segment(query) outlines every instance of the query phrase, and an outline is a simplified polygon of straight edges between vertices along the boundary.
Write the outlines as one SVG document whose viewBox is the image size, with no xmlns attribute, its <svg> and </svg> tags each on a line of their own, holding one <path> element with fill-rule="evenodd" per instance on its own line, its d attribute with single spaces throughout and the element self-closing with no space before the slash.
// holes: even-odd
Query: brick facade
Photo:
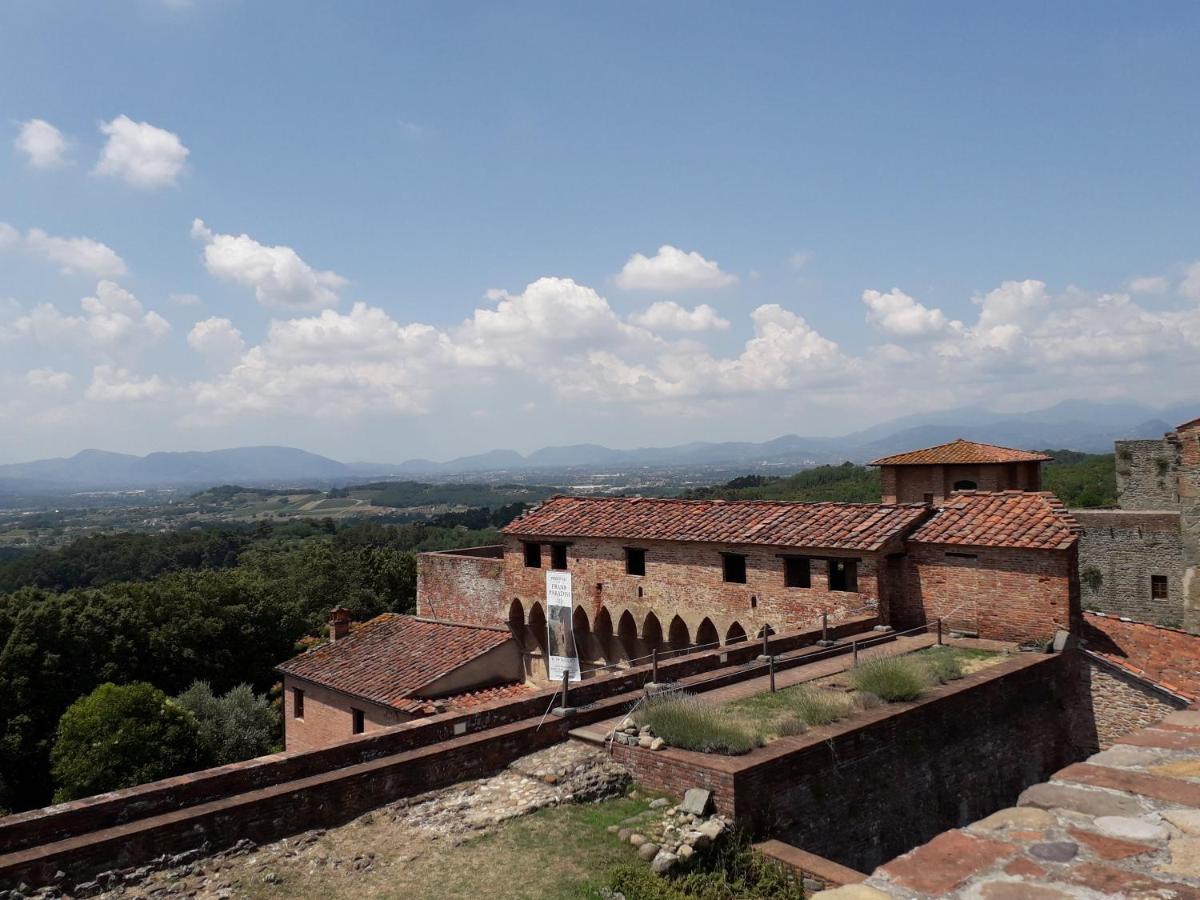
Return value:
<svg viewBox="0 0 1200 900">
<path fill-rule="evenodd" d="M 352 708 L 363 711 L 364 733 L 372 733 L 414 718 L 399 710 L 389 708 L 358 697 L 351 696 L 286 674 L 283 679 L 284 704 L 283 717 L 285 749 L 301 751 L 321 748 L 354 736 Z M 296 717 L 296 693 L 299 689 L 304 692 L 304 717 Z"/>
<path fill-rule="evenodd" d="M 881 465 L 882 503 L 917 503 L 930 501 L 937 503 L 949 498 L 959 484 L 967 484 L 980 491 L 1001 491 L 1008 490 L 1037 491 L 1041 489 L 1040 462 L 1021 462 L 1017 463 L 988 463 L 941 465 Z"/>
<path fill-rule="evenodd" d="M 433 553 L 423 553 L 418 556 L 417 615 L 485 625 L 504 625 L 507 620 L 503 612 L 502 575 L 503 566 L 502 551 L 496 545 Z"/>
<path fill-rule="evenodd" d="M 942 618 L 947 628 L 975 633 L 984 638 L 1019 642 L 1052 638 L 1058 629 L 1073 630 L 1079 622 L 1079 598 L 1075 551 L 953 546 L 911 542 L 905 560 L 905 589 L 896 593 L 891 609 L 892 623 L 901 630 Z"/>
</svg>

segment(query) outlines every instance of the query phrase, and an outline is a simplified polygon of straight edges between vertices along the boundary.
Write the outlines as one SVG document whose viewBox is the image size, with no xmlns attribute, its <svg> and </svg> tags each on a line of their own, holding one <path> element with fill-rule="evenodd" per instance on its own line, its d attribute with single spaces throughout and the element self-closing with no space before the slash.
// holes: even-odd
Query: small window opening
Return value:
<svg viewBox="0 0 1200 900">
<path fill-rule="evenodd" d="M 785 557 L 784 562 L 784 578 L 786 587 L 795 588 L 811 588 L 811 564 L 809 558 L 793 557 Z"/>
<path fill-rule="evenodd" d="M 934 493 L 923 493 L 923 499 L 926 506 L 932 506 L 934 502 Z"/>
<path fill-rule="evenodd" d="M 541 561 L 541 548 L 540 544 L 534 543 L 523 543 L 524 553 L 524 566 L 530 568 L 540 568 L 542 564 Z"/>
<path fill-rule="evenodd" d="M 1151 593 L 1152 599 L 1159 600 L 1165 600 L 1169 599 L 1168 577 L 1164 575 L 1151 575 Z"/>
<path fill-rule="evenodd" d="M 968 480 L 961 480 L 955 482 L 953 485 L 953 489 L 957 491 L 960 490 L 976 490 L 978 486 L 976 481 Z"/>
<path fill-rule="evenodd" d="M 637 590 L 637 596 L 640 598 L 644 597 L 643 596 L 643 587 L 639 586 Z"/>
<path fill-rule="evenodd" d="M 857 592 L 857 562 L 853 560 L 830 560 L 828 582 L 830 591 Z"/>
<path fill-rule="evenodd" d="M 304 703 L 305 695 L 303 690 L 298 688 L 293 688 L 293 718 L 301 720 L 304 718 Z"/>
<path fill-rule="evenodd" d="M 356 708 L 351 708 L 352 718 L 352 733 L 356 735 L 364 733 L 365 727 L 364 711 Z"/>
<path fill-rule="evenodd" d="M 625 548 L 626 573 L 630 575 L 645 576 L 646 567 L 646 550 L 638 548 Z"/>
<path fill-rule="evenodd" d="M 551 544 L 551 568 L 555 570 L 567 570 L 567 545 L 560 543 Z"/>
<path fill-rule="evenodd" d="M 751 595 L 750 602 L 751 609 L 755 609 L 757 606 L 757 599 L 756 595 Z"/>
<path fill-rule="evenodd" d="M 746 584 L 746 555 L 731 553 L 726 553 L 721 555 L 723 560 L 723 578 L 724 582 Z"/>
</svg>

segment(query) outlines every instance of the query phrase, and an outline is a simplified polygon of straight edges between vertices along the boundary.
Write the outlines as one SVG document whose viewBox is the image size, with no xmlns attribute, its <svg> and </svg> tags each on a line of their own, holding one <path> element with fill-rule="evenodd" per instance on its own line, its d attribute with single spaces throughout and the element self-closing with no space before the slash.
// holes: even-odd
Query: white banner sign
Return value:
<svg viewBox="0 0 1200 900">
<path fill-rule="evenodd" d="M 550 680 L 560 681 L 565 673 L 569 673 L 571 682 L 581 680 L 579 661 L 574 639 L 572 615 L 573 611 L 571 572 L 560 570 L 548 570 L 546 574 L 546 595 L 548 638 L 547 651 L 549 661 L 548 672 Z"/>
</svg>

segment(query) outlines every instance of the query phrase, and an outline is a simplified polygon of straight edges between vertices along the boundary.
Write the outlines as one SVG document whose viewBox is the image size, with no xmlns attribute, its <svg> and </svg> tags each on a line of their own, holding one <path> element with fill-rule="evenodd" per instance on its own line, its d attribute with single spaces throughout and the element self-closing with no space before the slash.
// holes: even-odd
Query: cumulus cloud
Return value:
<svg viewBox="0 0 1200 900">
<path fill-rule="evenodd" d="M 1169 288 L 1169 282 L 1167 278 L 1162 276 L 1147 276 L 1134 278 L 1129 281 L 1129 290 L 1135 294 L 1163 294 L 1167 292 Z"/>
<path fill-rule="evenodd" d="M 60 265 L 63 272 L 69 274 L 78 273 L 101 278 L 116 278 L 126 273 L 126 266 L 122 258 L 111 248 L 101 242 L 85 237 L 60 237 L 51 235 L 38 228 L 31 228 L 24 236 L 15 228 L 8 223 L 0 222 L 0 251 L 23 251 L 32 256 Z"/>
<path fill-rule="evenodd" d="M 696 251 L 686 252 L 669 245 L 662 245 L 654 257 L 648 257 L 640 253 L 634 253 L 626 263 L 615 279 L 617 286 L 626 290 L 673 292 L 716 289 L 736 284 L 738 279 L 735 275 L 723 272 L 715 261 L 708 260 Z"/>
<path fill-rule="evenodd" d="M 37 368 L 27 371 L 24 379 L 26 384 L 33 389 L 53 393 L 60 393 L 66 391 L 75 380 L 70 373 L 49 368 Z"/>
<path fill-rule="evenodd" d="M 136 122 L 123 114 L 107 122 L 100 124 L 100 131 L 108 137 L 94 171 L 99 174 L 118 178 L 137 188 L 150 189 L 173 185 L 184 168 L 189 152 L 176 134 L 145 122 Z"/>
<path fill-rule="evenodd" d="M 699 332 L 709 330 L 723 330 L 729 328 L 729 321 L 721 317 L 714 308 L 706 304 L 701 304 L 690 310 L 672 301 L 658 301 L 642 312 L 631 317 L 632 322 L 654 331 Z"/>
<path fill-rule="evenodd" d="M 16 149 L 24 154 L 29 165 L 37 169 L 50 169 L 63 166 L 66 162 L 67 143 L 62 133 L 53 125 L 42 119 L 33 119 L 20 123 L 18 135 L 14 142 Z"/>
<path fill-rule="evenodd" d="M 232 360 L 241 354 L 245 346 L 241 333 L 228 318 L 211 317 L 195 324 L 187 336 L 187 343 L 192 349 L 213 360 L 220 361 Z"/>
<path fill-rule="evenodd" d="M 80 300 L 81 315 L 65 315 L 51 304 L 43 303 L 15 319 L 3 332 L 6 337 L 33 340 L 42 345 L 54 349 L 76 348 L 103 354 L 125 354 L 156 344 L 170 332 L 170 324 L 156 312 L 146 310 L 133 294 L 110 281 L 99 281 L 95 295 Z"/>
<path fill-rule="evenodd" d="M 200 218 L 193 220 L 192 237 L 205 241 L 204 260 L 207 271 L 214 277 L 252 288 L 259 303 L 269 307 L 304 309 L 313 309 L 336 305 L 339 299 L 338 292 L 348 282 L 335 272 L 314 270 L 290 246 L 266 246 L 245 234 L 238 235 L 218 234 L 209 229 Z"/>
<path fill-rule="evenodd" d="M 123 403 L 161 399 L 171 391 L 171 384 L 159 376 L 139 377 L 126 369 L 107 364 L 96 366 L 93 370 L 92 379 L 84 395 L 87 400 L 106 403 Z"/>
<path fill-rule="evenodd" d="M 926 307 L 896 287 L 885 294 L 875 290 L 865 290 L 861 298 L 868 308 L 867 321 L 889 334 L 904 337 L 918 337 L 938 334 L 954 327 L 961 327 L 961 323 L 953 322 L 939 309 Z"/>
<path fill-rule="evenodd" d="M 1200 300 L 1200 262 L 1194 262 L 1186 268 L 1184 277 L 1179 287 L 1179 293 L 1188 298 Z"/>
</svg>

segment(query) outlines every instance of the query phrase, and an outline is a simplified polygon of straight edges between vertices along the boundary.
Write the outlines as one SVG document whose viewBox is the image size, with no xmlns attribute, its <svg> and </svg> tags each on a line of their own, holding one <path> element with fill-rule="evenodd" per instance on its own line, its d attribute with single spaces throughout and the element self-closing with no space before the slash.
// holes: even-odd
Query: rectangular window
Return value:
<svg viewBox="0 0 1200 900">
<path fill-rule="evenodd" d="M 723 580 L 728 583 L 746 583 L 746 555 L 725 552 L 722 556 L 723 562 Z"/>
<path fill-rule="evenodd" d="M 1151 575 L 1151 593 L 1152 599 L 1159 600 L 1169 600 L 1168 577 L 1163 575 Z"/>
<path fill-rule="evenodd" d="M 364 733 L 365 725 L 364 713 L 361 709 L 351 708 L 352 718 L 352 733 L 356 735 Z"/>
<path fill-rule="evenodd" d="M 830 591 L 851 592 L 857 592 L 857 560 L 839 560 L 831 559 L 828 564 L 829 568 L 828 582 Z"/>
<path fill-rule="evenodd" d="M 811 567 L 809 558 L 795 557 L 784 557 L 784 578 L 786 587 L 799 588 L 811 588 Z"/>
<path fill-rule="evenodd" d="M 551 544 L 551 568 L 557 570 L 567 570 L 567 545 L 559 543 Z"/>
<path fill-rule="evenodd" d="M 304 701 L 305 697 L 303 689 L 293 688 L 293 718 L 302 720 L 304 717 Z"/>
<path fill-rule="evenodd" d="M 646 567 L 646 550 L 638 548 L 625 548 L 625 553 L 626 573 L 630 575 L 645 576 Z"/>
<path fill-rule="evenodd" d="M 530 568 L 541 568 L 541 545 L 536 543 L 523 543 L 524 553 L 524 566 Z"/>
</svg>

